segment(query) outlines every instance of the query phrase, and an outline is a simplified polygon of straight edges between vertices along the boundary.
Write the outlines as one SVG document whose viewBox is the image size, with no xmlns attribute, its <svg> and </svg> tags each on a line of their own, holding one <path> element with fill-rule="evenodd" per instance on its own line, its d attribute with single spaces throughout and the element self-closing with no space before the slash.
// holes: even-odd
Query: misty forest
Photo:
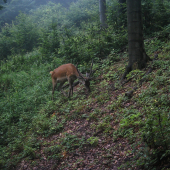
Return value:
<svg viewBox="0 0 170 170">
<path fill-rule="evenodd" d="M 5 170 L 125 170 L 170 170 L 170 0 L 38 0 L 0 0 L 0 169 Z"/>
</svg>

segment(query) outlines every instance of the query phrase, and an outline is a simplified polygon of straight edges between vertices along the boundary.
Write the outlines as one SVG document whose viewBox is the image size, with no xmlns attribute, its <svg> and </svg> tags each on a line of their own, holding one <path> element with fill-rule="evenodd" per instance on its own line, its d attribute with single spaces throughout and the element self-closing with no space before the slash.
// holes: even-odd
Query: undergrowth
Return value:
<svg viewBox="0 0 170 170">
<path fill-rule="evenodd" d="M 21 63 L 16 61 L 21 60 L 21 56 L 12 56 L 7 63 L 1 62 L 1 75 L 0 79 L 1 95 L 1 103 L 0 101 L 1 115 L 1 147 L 0 164 L 2 168 L 9 169 L 16 166 L 21 159 L 26 159 L 33 160 L 41 157 L 39 151 L 42 146 L 44 147 L 43 152 L 47 155 L 48 159 L 56 159 L 58 162 L 77 148 L 80 149 L 87 145 L 94 147 L 98 146 L 100 137 L 95 134 L 99 132 L 106 137 L 112 136 L 113 141 L 117 141 L 120 138 L 126 138 L 133 147 L 131 152 L 135 154 L 132 160 L 134 166 L 139 166 L 147 169 L 151 169 L 157 165 L 167 160 L 169 156 L 169 146 L 170 140 L 169 136 L 170 114 L 169 112 L 170 108 L 169 96 L 170 92 L 169 69 L 170 63 L 168 58 L 160 54 L 160 59 L 153 62 L 153 72 L 146 76 L 145 83 L 135 92 L 134 96 L 129 100 L 123 93 L 136 85 L 143 76 L 145 71 L 134 71 L 129 74 L 128 78 L 132 77 L 131 86 L 125 84 L 123 87 L 116 84 L 118 80 L 121 76 L 124 69 L 124 60 L 120 61 L 111 61 L 112 65 L 106 60 L 104 60 L 101 70 L 96 72 L 94 76 L 96 79 L 91 85 L 92 93 L 88 95 L 83 86 L 79 86 L 74 93 L 73 97 L 69 99 L 55 92 L 55 102 L 51 101 L 51 83 L 49 71 L 53 69 L 53 60 L 52 64 L 43 64 L 36 58 L 40 56 L 37 50 L 22 57 L 22 63 L 25 63 L 25 67 Z M 92 132 L 88 138 L 83 138 L 77 133 L 71 130 L 63 131 L 67 125 L 67 122 L 78 120 L 91 122 L 90 128 Z M 57 140 L 45 143 L 47 138 L 59 133 L 63 134 Z M 123 168 L 132 165 L 127 163 L 120 166 Z M 102 73 L 103 75 L 102 81 L 97 79 Z M 96 69 L 99 65 L 95 62 Z M 11 71 L 16 69 L 16 73 Z"/>
</svg>

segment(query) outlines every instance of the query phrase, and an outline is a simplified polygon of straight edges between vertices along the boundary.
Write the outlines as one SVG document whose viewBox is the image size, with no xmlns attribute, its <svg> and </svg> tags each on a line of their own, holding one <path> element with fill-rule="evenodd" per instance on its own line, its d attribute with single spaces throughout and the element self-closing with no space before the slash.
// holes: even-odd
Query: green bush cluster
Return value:
<svg viewBox="0 0 170 170">
<path fill-rule="evenodd" d="M 68 10 L 59 4 L 55 4 L 51 2 L 46 5 L 42 6 L 35 10 L 30 10 L 30 14 L 28 15 L 21 13 L 17 16 L 16 20 L 11 25 L 7 24 L 2 28 L 0 35 L 0 59 L 6 59 L 8 55 L 15 54 L 24 54 L 38 47 L 41 49 L 42 55 L 54 53 L 60 57 L 64 57 L 68 60 L 72 60 L 76 58 L 79 61 L 89 61 L 89 59 L 96 57 L 102 58 L 106 55 L 109 54 L 112 49 L 118 49 L 127 44 L 126 25 L 126 13 L 119 14 L 119 5 L 115 2 L 109 1 L 108 4 L 107 16 L 108 22 L 108 29 L 102 32 L 99 27 L 98 3 L 94 1 L 86 1 L 82 0 L 69 6 L 69 10 Z M 164 27 L 168 25 L 170 12 L 169 11 L 169 3 L 162 3 L 159 1 L 154 2 L 150 0 L 142 2 L 144 23 L 144 32 L 146 35 L 153 34 L 157 31 L 160 31 Z"/>
<path fill-rule="evenodd" d="M 2 32 L 0 34 L 0 42 L 1 48 L 0 59 L 7 59 L 7 56 L 14 54 L 24 54 L 38 47 L 43 56 L 48 56 L 50 61 L 50 57 L 53 53 L 59 57 L 57 58 L 64 58 L 69 61 L 81 61 L 88 62 L 93 58 L 105 58 L 113 48 L 117 50 L 127 43 L 127 38 L 125 29 L 117 34 L 116 35 L 111 27 L 106 31 L 100 30 L 98 18 L 98 10 L 96 2 L 90 1 L 87 2 L 83 1 L 78 2 L 78 3 L 71 5 L 68 11 L 59 4 L 49 3 L 48 5 L 40 7 L 39 9 L 31 11 L 30 15 L 20 13 L 12 25 L 5 24 L 7 25 L 2 28 Z M 76 10 L 81 10 L 81 16 L 79 12 Z"/>
<path fill-rule="evenodd" d="M 3 26 L 1 33 L 0 34 L 0 51 L 1 51 L 0 55 L 0 59 L 2 60 L 8 58 L 6 57 L 12 54 L 24 54 L 27 52 L 29 52 L 38 46 L 39 33 L 37 30 L 37 26 L 32 20 L 30 17 L 22 13 L 19 14 L 19 15 L 13 23 L 14 24 L 10 25 L 6 24 L 4 28 Z"/>
</svg>

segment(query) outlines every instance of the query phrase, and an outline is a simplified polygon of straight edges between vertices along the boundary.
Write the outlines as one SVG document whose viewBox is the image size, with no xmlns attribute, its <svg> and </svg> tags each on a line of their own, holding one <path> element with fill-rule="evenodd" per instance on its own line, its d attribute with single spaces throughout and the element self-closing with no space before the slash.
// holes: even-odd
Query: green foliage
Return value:
<svg viewBox="0 0 170 170">
<path fill-rule="evenodd" d="M 139 70 L 132 70 L 127 76 L 128 79 L 133 78 L 136 82 L 138 85 L 140 80 L 141 80 L 145 73 L 143 72 L 145 71 Z"/>
<path fill-rule="evenodd" d="M 49 117 L 47 115 L 43 114 L 38 114 L 40 115 L 34 116 L 34 118 L 32 122 L 32 128 L 31 130 L 35 133 L 39 135 L 50 136 L 50 135 L 58 132 L 62 130 L 63 129 L 63 125 L 65 122 L 64 118 L 61 122 L 57 121 L 57 119 L 54 115 L 50 120 Z M 53 108 L 54 110 L 54 107 Z"/>
<path fill-rule="evenodd" d="M 16 19 L 11 28 L 10 31 L 12 37 L 13 47 L 12 52 L 19 53 L 28 52 L 30 51 L 37 46 L 38 38 L 39 37 L 37 29 L 36 24 L 32 22 L 32 19 L 28 16 L 22 13 L 20 13 L 16 18 Z"/>
<path fill-rule="evenodd" d="M 88 142 L 93 146 L 97 146 L 98 144 L 98 139 L 99 141 L 98 137 L 91 137 L 87 139 L 87 143 Z"/>
<path fill-rule="evenodd" d="M 3 28 L 0 35 L 0 51 L 1 51 L 0 55 L 0 59 L 7 58 L 7 56 L 11 54 L 11 36 L 10 38 L 11 34 L 10 31 L 10 27 L 7 23 Z"/>
<path fill-rule="evenodd" d="M 50 2 L 46 0 L 37 1 L 35 0 L 19 0 L 21 1 L 15 0 L 9 0 L 7 1 L 5 0 L 3 1 L 8 3 L 4 4 L 5 3 L 1 3 L 1 8 L 2 10 L 2 6 L 4 7 L 0 14 L 0 21 L 2 26 L 5 22 L 6 23 L 10 24 L 15 18 L 19 13 L 20 12 L 26 13 L 27 14 L 31 12 L 29 11 L 37 10 L 41 8 L 41 9 L 45 6 L 49 6 L 49 4 L 55 4 L 59 5 L 62 8 L 68 8 L 72 2 L 76 2 L 78 0 L 51 0 Z M 50 9 L 51 8 L 53 8 L 53 5 L 51 5 Z"/>
<path fill-rule="evenodd" d="M 42 54 L 43 55 L 47 54 L 49 55 L 53 53 L 53 54 L 57 54 L 58 52 L 58 50 L 60 46 L 60 42 L 58 34 L 57 25 L 58 24 L 52 23 L 51 28 L 50 27 L 48 32 L 46 31 L 43 32 L 43 36 L 42 36 L 40 44 L 41 44 L 40 51 Z"/>
<path fill-rule="evenodd" d="M 155 33 L 154 32 L 162 30 L 162 28 L 168 24 L 169 24 L 170 20 L 169 19 L 170 14 L 169 7 L 170 4 L 168 3 L 164 3 L 163 1 L 159 0 L 154 1 L 152 0 L 144 0 L 142 4 L 143 21 L 144 27 L 144 33 L 148 35 L 151 34 Z"/>
<path fill-rule="evenodd" d="M 153 64 L 157 69 L 157 73 L 151 73 L 152 75 L 147 76 L 150 85 L 145 91 L 145 88 L 138 97 L 137 104 L 138 107 L 143 107 L 140 112 L 136 111 L 131 108 L 127 110 L 123 109 L 124 111 L 123 117 L 120 122 L 120 129 L 114 133 L 114 137 L 118 135 L 126 137 L 130 140 L 134 140 L 135 136 L 134 132 L 136 128 L 140 126 L 139 133 L 142 137 L 142 141 L 139 142 L 134 146 L 135 160 L 133 163 L 134 165 L 142 168 L 143 169 L 152 169 L 158 164 L 162 161 L 167 159 L 169 156 L 169 145 L 170 141 L 169 132 L 170 134 L 169 128 L 170 124 L 169 117 L 170 102 L 169 97 L 169 72 L 165 71 L 169 68 L 169 61 L 163 60 L 156 60 Z M 136 149 L 140 144 L 141 146 L 137 152 L 135 152 Z M 145 143 L 145 146 L 142 146 L 142 143 Z M 126 167 L 127 168 L 128 164 Z"/>
<path fill-rule="evenodd" d="M 113 34 L 113 30 L 109 29 L 106 31 L 101 31 L 98 25 L 94 25 L 88 26 L 82 25 L 83 29 L 87 29 L 86 32 L 79 30 L 79 32 L 75 34 L 72 33 L 72 30 L 65 29 L 65 31 L 62 36 L 63 40 L 63 44 L 62 42 L 59 51 L 59 56 L 63 56 L 67 59 L 72 60 L 74 59 L 74 62 L 78 62 L 83 61 L 87 62 L 94 58 L 98 59 L 99 58 L 105 58 L 105 56 L 109 54 L 113 47 L 115 51 L 119 50 L 121 46 L 127 44 L 127 39 L 126 34 L 123 30 L 120 34 Z"/>
<path fill-rule="evenodd" d="M 125 30 L 121 29 L 116 35 L 111 25 L 107 31 L 101 31 L 99 27 L 98 16 L 98 11 L 97 2 L 91 1 L 85 1 L 83 0 L 71 5 L 69 10 L 66 11 L 61 5 L 52 3 L 48 3 L 48 5 L 40 7 L 39 9 L 31 11 L 31 15 L 28 15 L 21 13 L 19 15 L 16 19 L 11 26 L 7 25 L 2 29 L 0 43 L 2 52 L 0 56 L 2 60 L 12 53 L 14 54 L 18 53 L 23 54 L 30 51 L 34 48 L 40 46 L 40 50 L 43 55 L 50 55 L 53 53 L 60 57 L 64 57 L 66 60 L 78 62 L 82 61 L 87 62 L 93 58 L 105 58 L 105 56 L 109 54 L 111 50 L 119 50 L 123 45 L 127 44 L 127 36 Z"/>
<path fill-rule="evenodd" d="M 170 4 L 168 1 L 156 0 L 157 1 L 149 0 L 143 0 L 142 3 L 142 8 L 143 26 L 144 34 L 148 36 L 152 35 L 156 32 L 161 30 L 170 23 L 169 17 L 170 15 Z M 107 14 L 107 21 L 112 28 L 117 32 L 121 31 L 124 27 L 127 27 L 127 19 L 126 6 L 125 6 L 122 8 L 126 11 L 121 13 L 120 12 L 120 4 L 116 1 L 108 1 Z"/>
<path fill-rule="evenodd" d="M 170 74 L 170 63 L 169 58 L 170 44 L 167 42 L 169 38 L 169 18 L 164 18 L 169 15 L 168 2 L 162 4 L 159 0 L 154 4 L 150 1 L 143 1 L 142 6 L 145 12 L 143 13 L 145 34 L 153 33 L 154 38 L 150 38 L 145 41 L 146 50 L 150 54 L 163 48 L 162 52 L 166 52 L 166 56 L 159 54 L 159 60 L 153 61 L 153 66 L 154 70 L 151 74 L 146 76 L 146 84 L 141 91 L 137 91 L 131 100 L 124 96 L 125 88 L 121 87 L 118 81 L 123 73 L 127 55 L 126 51 L 118 54 L 127 44 L 126 17 L 117 14 L 118 6 L 113 7 L 115 1 L 109 1 L 107 14 L 108 20 L 108 28 L 104 30 L 100 30 L 98 18 L 98 1 L 89 1 L 81 0 L 76 4 L 72 4 L 68 11 L 59 4 L 50 3 L 36 10 L 32 10 L 29 15 L 21 13 L 11 25 L 5 24 L 0 34 L 0 57 L 1 61 L 0 74 L 0 135 L 0 169 L 12 169 L 22 158 L 35 159 L 39 156 L 37 153 L 43 144 L 47 146 L 43 150 L 47 157 L 59 161 L 65 156 L 65 152 L 73 152 L 77 149 L 81 148 L 89 143 L 93 147 L 98 147 L 100 139 L 89 132 L 87 140 L 76 134 L 73 135 L 72 131 L 65 131 L 66 124 L 70 121 L 78 121 L 95 131 L 100 132 L 103 140 L 105 136 L 111 139 L 117 140 L 120 136 L 126 138 L 131 143 L 138 142 L 134 148 L 134 152 L 136 159 L 134 165 L 144 167 L 147 169 L 154 167 L 155 163 L 167 158 L 169 155 L 169 144 L 170 140 L 169 133 L 169 109 L 170 104 L 169 100 L 170 84 L 169 78 Z M 51 80 L 49 72 L 66 62 L 79 63 L 80 71 L 84 73 L 89 67 L 92 58 L 94 61 L 95 77 L 103 76 L 91 83 L 92 94 L 87 94 L 82 85 L 77 86 L 73 97 L 69 98 L 60 96 L 60 92 L 55 91 L 55 102 L 51 101 Z M 138 83 L 143 77 L 145 71 L 135 70 L 128 75 L 128 78 L 133 78 L 133 83 Z M 49 138 L 53 134 L 57 135 L 61 134 L 57 141 L 47 142 Z M 135 151 L 138 145 L 143 147 L 135 154 Z M 76 132 L 82 127 L 75 127 Z M 121 64 L 117 63 L 118 60 Z"/>
<path fill-rule="evenodd" d="M 46 154 L 51 154 L 53 155 L 47 157 L 50 159 L 51 158 L 56 160 L 57 161 L 61 159 L 62 157 L 62 146 L 60 145 L 53 145 L 55 146 L 46 147 L 43 152 Z"/>
<path fill-rule="evenodd" d="M 55 59 L 53 64 L 43 64 L 44 59 L 39 51 L 35 51 L 22 56 L 20 55 L 16 56 L 12 56 L 5 62 L 1 62 L 0 79 L 0 109 L 1 113 L 0 120 L 1 121 L 0 128 L 0 132 L 1 136 L 0 140 L 1 146 L 1 152 L 0 157 L 4 160 L 8 161 L 15 158 L 7 154 L 4 156 L 4 153 L 15 152 L 21 153 L 22 156 L 20 158 L 15 155 L 16 159 L 21 159 L 22 157 L 26 157 L 35 158 L 35 147 L 37 150 L 37 146 L 34 147 L 31 143 L 34 143 L 30 139 L 33 139 L 35 135 L 40 135 L 48 136 L 52 134 L 62 130 L 64 121 L 58 123 L 55 116 L 49 119 L 48 112 L 53 112 L 55 107 L 52 103 L 48 103 L 49 100 L 51 100 L 51 79 L 49 73 L 50 69 L 51 71 L 57 63 Z M 24 140 L 30 136 L 32 137 L 28 140 Z M 5 166 L 3 162 L 1 162 L 1 166 Z M 57 60 L 59 61 L 58 65 L 60 65 L 61 60 Z M 42 108 L 46 104 L 46 109 Z M 13 166 L 11 165 L 7 165 L 8 167 Z M 45 113 L 42 111 L 45 110 Z"/>
<path fill-rule="evenodd" d="M 2 30 L 1 34 L 0 35 L 0 51 L 1 49 L 0 58 L 1 60 L 5 58 L 6 59 L 8 55 L 17 53 L 23 54 L 27 52 L 30 52 L 33 48 L 37 47 L 39 33 L 35 24 L 36 23 L 33 23 L 30 17 L 22 13 L 20 13 L 20 14 L 16 19 L 11 26 L 7 24 L 5 26 Z"/>
<path fill-rule="evenodd" d="M 107 21 L 109 24 L 115 31 L 117 33 L 121 32 L 125 28 L 127 27 L 127 19 L 126 4 L 123 5 L 123 7 L 121 7 L 119 3 L 117 2 L 119 1 L 110 1 L 108 2 L 107 11 Z M 120 12 L 120 8 L 122 8 L 122 9 Z"/>
<path fill-rule="evenodd" d="M 76 27 L 80 27 L 82 22 L 83 21 L 87 22 L 88 21 L 96 19 L 98 16 L 97 17 L 98 9 L 98 3 L 97 1 L 85 0 L 87 1 L 81 0 L 80 0 L 76 3 L 72 3 L 66 16 L 66 20 L 68 20 L 70 24 L 69 25 L 69 26 L 73 26 L 73 23 Z"/>
<path fill-rule="evenodd" d="M 61 144 L 64 148 L 65 150 L 69 151 L 75 149 L 79 147 L 81 148 L 81 145 L 82 147 L 84 143 L 85 145 L 85 141 L 84 137 L 80 138 L 79 138 L 75 135 L 68 134 L 66 133 L 64 138 L 61 139 Z"/>
<path fill-rule="evenodd" d="M 47 5 L 41 6 L 35 10 L 31 10 L 30 13 L 32 15 L 30 15 L 34 22 L 35 23 L 37 23 L 40 28 L 47 29 L 51 24 L 52 23 L 57 23 L 59 27 L 60 26 L 65 25 L 65 21 L 67 23 L 68 21 L 66 19 L 66 14 L 67 10 L 59 4 L 54 3 L 50 2 Z"/>
<path fill-rule="evenodd" d="M 140 124 L 142 122 L 140 121 L 141 113 L 139 112 L 136 111 L 138 110 L 132 110 L 132 108 L 129 112 L 129 110 L 126 110 L 124 114 L 127 116 L 123 118 L 120 122 L 120 128 L 127 127 L 125 126 L 130 126 L 134 125 L 135 126 Z"/>
</svg>

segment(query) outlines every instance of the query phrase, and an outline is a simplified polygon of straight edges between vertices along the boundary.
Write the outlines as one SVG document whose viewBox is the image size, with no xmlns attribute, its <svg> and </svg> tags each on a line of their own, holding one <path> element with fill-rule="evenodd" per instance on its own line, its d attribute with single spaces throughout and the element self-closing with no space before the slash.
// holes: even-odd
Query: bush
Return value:
<svg viewBox="0 0 170 170">
<path fill-rule="evenodd" d="M 51 28 L 49 27 L 48 31 L 44 31 L 43 33 L 43 37 L 42 35 L 40 45 L 40 51 L 42 54 L 42 55 L 46 54 L 50 54 L 49 55 L 53 53 L 56 54 L 58 53 L 58 50 L 60 46 L 60 40 L 58 35 L 57 24 L 53 23 L 51 24 Z"/>
<path fill-rule="evenodd" d="M 162 30 L 163 27 L 168 25 L 170 22 L 169 18 L 170 18 L 169 4 L 167 3 L 163 3 L 163 1 L 159 0 L 155 1 L 149 0 L 145 0 L 144 2 L 143 0 L 142 7 L 143 20 L 144 28 L 144 33 L 147 35 L 153 34 L 155 32 Z"/>
<path fill-rule="evenodd" d="M 0 59 L 6 59 L 8 55 L 14 54 L 18 53 L 23 54 L 27 52 L 30 52 L 34 48 L 38 46 L 39 32 L 35 23 L 33 23 L 31 18 L 25 14 L 21 13 L 18 16 L 11 26 L 7 24 L 5 26 L 2 30 L 1 34 L 0 35 L 0 48 L 1 52 L 0 55 Z"/>
<path fill-rule="evenodd" d="M 12 44 L 13 47 L 12 52 L 19 53 L 23 53 L 31 51 L 31 50 L 37 46 L 38 46 L 38 39 L 39 35 L 37 27 L 35 23 L 33 23 L 31 18 L 25 14 L 21 13 L 17 16 L 15 21 L 12 25 L 11 29 L 10 29 Z"/>
</svg>

